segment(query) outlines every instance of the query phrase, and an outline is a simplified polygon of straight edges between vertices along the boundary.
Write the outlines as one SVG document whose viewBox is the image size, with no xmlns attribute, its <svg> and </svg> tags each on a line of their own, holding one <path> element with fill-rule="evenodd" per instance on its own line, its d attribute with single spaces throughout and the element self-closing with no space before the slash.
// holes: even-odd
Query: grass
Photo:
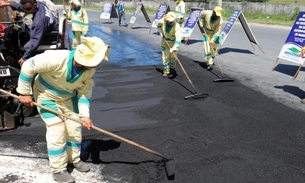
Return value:
<svg viewBox="0 0 305 183">
<path fill-rule="evenodd" d="M 253 23 L 257 23 L 274 25 L 291 26 L 294 24 L 296 17 L 296 16 L 299 13 L 297 12 L 296 11 L 296 15 L 292 15 L 291 16 L 276 14 L 278 15 L 271 15 L 259 13 L 251 13 L 243 12 L 244 15 L 247 21 Z M 232 14 L 233 12 L 233 10 L 225 10 L 223 14 L 223 18 L 224 20 L 228 20 Z"/>
</svg>

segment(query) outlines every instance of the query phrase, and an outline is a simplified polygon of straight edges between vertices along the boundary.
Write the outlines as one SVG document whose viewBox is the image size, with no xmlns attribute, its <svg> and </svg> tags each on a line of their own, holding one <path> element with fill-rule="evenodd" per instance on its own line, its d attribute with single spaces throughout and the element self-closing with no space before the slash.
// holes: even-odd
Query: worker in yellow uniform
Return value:
<svg viewBox="0 0 305 183">
<path fill-rule="evenodd" d="M 176 3 L 175 12 L 177 15 L 177 22 L 179 23 L 180 27 L 183 27 L 185 12 L 185 4 L 183 0 L 175 0 Z"/>
<path fill-rule="evenodd" d="M 90 100 L 94 83 L 94 75 L 97 67 L 103 59 L 108 60 L 108 56 L 109 46 L 103 42 L 100 38 L 94 37 L 82 37 L 82 43 L 71 51 L 67 50 L 49 50 L 28 59 L 22 66 L 18 82 L 17 92 L 20 94 L 19 99 L 22 104 L 33 106 L 32 93 L 34 94 L 35 101 L 42 106 L 49 108 L 83 122 L 83 126 L 89 129 L 92 127 L 93 123 L 90 117 Z M 90 170 L 90 167 L 80 159 L 82 136 L 82 125 L 72 120 L 38 107 L 38 111 L 46 127 L 46 134 L 47 148 L 49 163 L 53 175 L 53 179 L 60 183 L 73 183 L 74 179 L 67 170 L 68 163 L 73 164 L 74 168 L 81 172 L 86 172 Z M 31 86 L 34 79 L 33 92 Z"/>
<path fill-rule="evenodd" d="M 164 17 L 164 18 L 159 21 L 157 25 L 158 30 L 162 37 L 161 46 L 162 55 L 163 71 L 163 76 L 166 77 L 170 74 L 176 75 L 176 69 L 175 71 L 176 63 L 174 55 L 173 57 L 173 52 L 177 52 L 179 47 L 181 43 L 182 30 L 180 26 L 177 22 L 177 17 L 176 13 L 172 12 L 168 12 Z"/>
<path fill-rule="evenodd" d="M 220 6 L 216 6 L 213 10 L 203 10 L 200 14 L 199 19 L 199 23 L 200 27 L 204 30 L 203 34 L 204 50 L 204 58 L 207 65 L 207 70 L 212 70 L 213 68 L 213 60 L 215 57 L 216 52 L 218 47 L 220 43 L 220 35 L 222 23 L 222 9 Z M 213 50 L 210 49 L 212 48 Z"/>
<path fill-rule="evenodd" d="M 72 47 L 74 48 L 81 43 L 81 36 L 86 36 L 87 33 L 89 29 L 88 18 L 87 13 L 85 9 L 81 7 L 81 2 L 80 4 L 79 0 L 72 0 L 70 1 L 71 5 L 71 8 L 68 13 L 67 15 L 67 19 L 70 20 L 71 20 L 72 24 L 73 40 Z"/>
<path fill-rule="evenodd" d="M 175 8 L 175 12 L 177 15 L 177 21 L 182 29 L 183 29 L 184 25 L 185 8 L 185 4 L 183 0 L 175 0 L 176 4 Z M 182 36 L 181 41 L 181 42 L 185 43 L 186 42 Z"/>
</svg>

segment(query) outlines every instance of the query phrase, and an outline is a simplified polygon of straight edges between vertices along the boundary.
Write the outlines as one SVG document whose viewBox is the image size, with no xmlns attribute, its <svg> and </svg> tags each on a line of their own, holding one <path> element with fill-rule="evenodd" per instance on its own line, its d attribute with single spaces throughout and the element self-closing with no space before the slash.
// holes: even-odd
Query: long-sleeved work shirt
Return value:
<svg viewBox="0 0 305 183">
<path fill-rule="evenodd" d="M 41 2 L 37 2 L 37 8 L 33 15 L 32 21 L 33 21 L 30 32 L 30 39 L 24 46 L 24 54 L 22 57 L 23 60 L 26 60 L 31 57 L 35 55 L 40 43 L 44 36 L 46 32 L 58 31 L 59 21 L 53 14 L 45 4 Z M 13 10 L 17 10 L 23 12 L 25 12 L 20 3 L 11 2 L 10 5 Z"/>
<path fill-rule="evenodd" d="M 73 62 L 74 54 L 75 50 L 70 51 L 66 50 L 48 50 L 43 53 L 30 58 L 22 65 L 21 71 L 18 82 L 17 93 L 25 95 L 31 95 L 31 85 L 32 81 L 35 77 L 34 88 L 34 94 L 39 96 L 39 93 L 43 93 L 43 95 L 56 102 L 63 102 L 72 99 L 77 96 L 79 115 L 81 117 L 90 117 L 89 109 L 90 105 L 90 99 L 92 94 L 92 90 L 94 85 L 94 79 L 95 69 L 85 70 L 87 69 L 81 69 L 77 74 L 73 73 Z M 37 78 L 34 76 L 38 73 Z"/>
<path fill-rule="evenodd" d="M 75 31 L 79 31 L 84 33 L 85 35 L 88 31 L 89 27 L 89 23 L 88 16 L 86 10 L 81 7 L 79 7 L 81 8 L 77 11 L 73 9 L 70 9 L 68 13 L 67 18 L 71 20 L 72 24 L 72 30 Z"/>
<path fill-rule="evenodd" d="M 208 35 L 211 40 L 210 41 L 214 42 L 218 40 L 219 40 L 220 36 L 221 29 L 222 23 L 222 17 L 220 17 L 216 20 L 212 20 L 213 11 L 211 10 L 203 10 L 200 14 L 199 19 L 199 23 L 202 28 L 206 31 L 207 37 Z"/>
</svg>

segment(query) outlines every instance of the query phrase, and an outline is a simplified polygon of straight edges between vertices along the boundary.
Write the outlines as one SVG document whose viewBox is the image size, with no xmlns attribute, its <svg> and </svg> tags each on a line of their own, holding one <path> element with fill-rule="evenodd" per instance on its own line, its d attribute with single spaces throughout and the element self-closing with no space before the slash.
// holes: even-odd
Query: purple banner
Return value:
<svg viewBox="0 0 305 183">
<path fill-rule="evenodd" d="M 279 55 L 279 58 L 293 62 L 303 65 L 304 61 L 304 59 L 301 59 L 300 54 L 302 47 L 305 46 L 305 12 L 300 12 L 288 36 L 284 45 L 283 46 Z"/>
<path fill-rule="evenodd" d="M 153 19 L 158 20 L 159 20 L 163 18 L 167 11 L 168 7 L 168 5 L 166 4 L 160 4 L 159 8 L 158 9 L 156 15 L 155 13 L 155 18 Z"/>
<path fill-rule="evenodd" d="M 227 22 L 225 26 L 222 31 L 223 32 L 226 34 L 230 34 L 229 33 L 233 26 L 236 21 L 236 20 L 239 16 L 241 12 L 241 10 L 234 10 L 234 11 L 230 18 Z"/>
<path fill-rule="evenodd" d="M 110 18 L 113 6 L 113 4 L 111 3 L 105 3 L 103 6 L 102 11 L 101 9 L 100 19 L 108 19 Z"/>
<path fill-rule="evenodd" d="M 111 14 L 113 4 L 112 6 L 112 3 L 105 3 L 103 6 L 102 11 L 101 9 L 101 13 L 106 13 Z"/>
<path fill-rule="evenodd" d="M 287 38 L 285 43 L 294 43 L 298 46 L 302 47 L 305 46 L 305 12 L 300 12 L 289 34 Z"/>
<path fill-rule="evenodd" d="M 190 36 L 194 29 L 198 21 L 199 17 L 200 14 L 203 9 L 201 8 L 192 8 L 190 13 L 184 25 L 183 31 L 182 33 L 183 37 L 190 37 Z"/>
</svg>

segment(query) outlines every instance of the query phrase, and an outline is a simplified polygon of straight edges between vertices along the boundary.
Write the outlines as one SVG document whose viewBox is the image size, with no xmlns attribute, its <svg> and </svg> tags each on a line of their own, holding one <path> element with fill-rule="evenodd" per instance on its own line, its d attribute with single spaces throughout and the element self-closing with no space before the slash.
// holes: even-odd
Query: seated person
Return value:
<svg viewBox="0 0 305 183">
<path fill-rule="evenodd" d="M 6 6 L 10 6 L 13 10 L 17 10 L 18 11 L 23 12 L 26 14 L 32 14 L 32 22 L 33 22 L 30 29 L 30 39 L 24 46 L 24 52 L 23 56 L 18 60 L 18 62 L 21 66 L 25 60 L 26 61 L 29 58 L 35 55 L 38 48 L 46 32 L 58 31 L 59 22 L 58 20 L 44 3 L 40 2 L 38 2 L 35 0 L 20 0 L 20 3 L 12 2 L 6 2 L 2 0 L 0 0 L 0 7 Z"/>
</svg>

